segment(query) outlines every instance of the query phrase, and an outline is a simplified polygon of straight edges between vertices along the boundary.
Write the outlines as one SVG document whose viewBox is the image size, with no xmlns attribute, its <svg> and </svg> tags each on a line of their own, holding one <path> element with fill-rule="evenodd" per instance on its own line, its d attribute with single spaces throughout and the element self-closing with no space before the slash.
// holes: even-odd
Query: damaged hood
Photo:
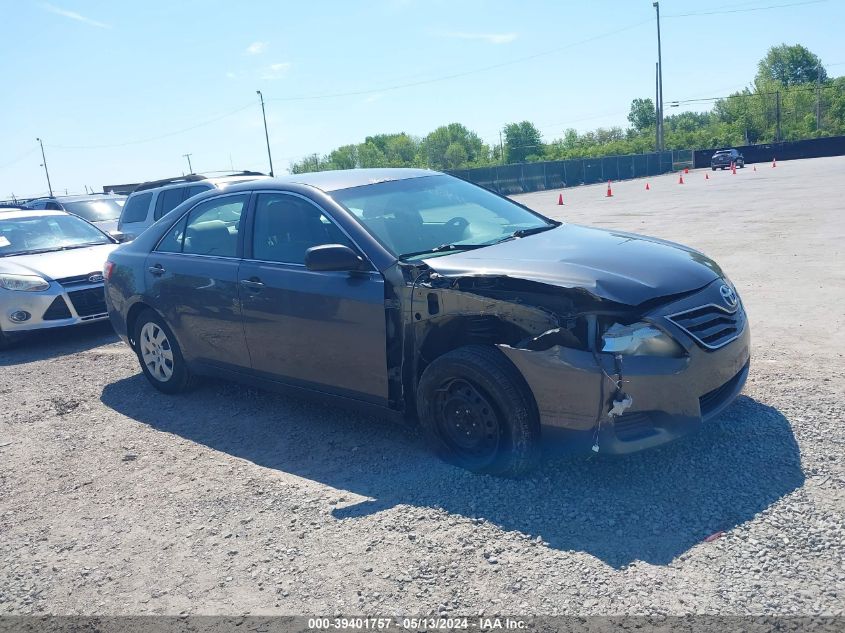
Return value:
<svg viewBox="0 0 845 633">
<path fill-rule="evenodd" d="M 699 252 L 684 246 L 655 238 L 570 224 L 565 224 L 552 230 L 478 249 L 425 259 L 425 263 L 434 271 L 446 277 L 479 276 L 504 276 L 566 288 L 580 288 L 602 299 L 634 306 L 664 296 L 697 290 L 724 275 L 716 263 Z"/>
</svg>

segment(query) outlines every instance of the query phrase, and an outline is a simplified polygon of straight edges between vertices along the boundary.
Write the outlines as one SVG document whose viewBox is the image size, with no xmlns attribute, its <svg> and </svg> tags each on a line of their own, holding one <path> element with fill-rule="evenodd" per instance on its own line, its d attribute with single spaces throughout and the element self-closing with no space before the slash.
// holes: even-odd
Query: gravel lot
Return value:
<svg viewBox="0 0 845 633">
<path fill-rule="evenodd" d="M 845 158 L 786 162 L 731 172 L 691 172 L 682 187 L 674 176 L 632 181 L 614 184 L 614 198 L 604 198 L 604 186 L 566 189 L 564 207 L 556 206 L 558 191 L 524 195 L 519 200 L 541 211 L 576 222 L 641 232 L 689 243 L 717 259 L 738 286 L 751 316 L 754 360 L 746 392 L 727 413 L 696 436 L 654 451 L 619 459 L 553 455 L 531 478 L 515 481 L 472 475 L 441 463 L 427 453 L 417 433 L 367 415 L 218 382 L 208 382 L 191 394 L 169 398 L 148 387 L 131 352 L 103 325 L 39 336 L 0 358 L 0 613 L 113 614 L 479 614 L 845 614 L 845 408 L 842 385 L 845 378 L 845 261 L 843 257 Z"/>
</svg>

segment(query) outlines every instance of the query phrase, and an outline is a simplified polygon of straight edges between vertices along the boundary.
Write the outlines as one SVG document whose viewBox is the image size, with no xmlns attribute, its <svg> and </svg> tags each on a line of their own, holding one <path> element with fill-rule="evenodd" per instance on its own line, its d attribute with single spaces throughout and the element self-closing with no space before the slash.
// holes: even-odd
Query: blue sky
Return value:
<svg viewBox="0 0 845 633">
<path fill-rule="evenodd" d="M 264 91 L 276 173 L 304 155 L 363 140 L 367 134 L 403 131 L 420 136 L 445 123 L 462 122 L 492 144 L 505 123 L 527 119 L 537 124 L 548 142 L 571 126 L 582 131 L 600 126 L 625 125 L 631 99 L 653 96 L 656 47 L 654 12 L 650 0 L 489 0 L 370 0 L 366 1 L 176 0 L 112 1 L 108 0 L 0 0 L 4 26 L 0 47 L 4 96 L 0 102 L 0 197 L 43 194 L 46 188 L 36 137 L 44 139 L 54 191 L 82 192 L 84 188 L 177 175 L 188 169 L 184 154 L 190 152 L 194 170 L 268 169 L 257 89 Z M 663 0 L 664 101 L 724 95 L 748 84 L 768 46 L 799 42 L 820 56 L 833 76 L 845 73 L 842 27 L 845 22 L 845 1 L 757 0 L 716 1 Z M 716 53 L 720 44 L 730 45 L 734 52 L 726 57 Z"/>
</svg>

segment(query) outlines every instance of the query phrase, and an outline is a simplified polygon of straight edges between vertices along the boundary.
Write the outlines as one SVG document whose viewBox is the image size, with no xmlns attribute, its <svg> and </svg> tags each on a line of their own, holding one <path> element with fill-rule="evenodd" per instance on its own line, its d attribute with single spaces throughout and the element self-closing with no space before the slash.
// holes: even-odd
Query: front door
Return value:
<svg viewBox="0 0 845 633">
<path fill-rule="evenodd" d="M 214 365 L 245 369 L 251 366 L 244 338 L 239 297 L 238 271 L 241 248 L 239 231 L 241 215 L 249 197 L 248 193 L 215 197 L 198 204 L 165 235 L 155 250 L 147 258 L 145 271 L 149 298 L 174 332 L 187 361 L 199 361 Z"/>
<path fill-rule="evenodd" d="M 310 272 L 304 265 L 306 249 L 320 244 L 341 243 L 360 251 L 320 207 L 298 194 L 277 192 L 257 194 L 252 217 L 252 228 L 239 274 L 244 328 L 253 368 L 258 375 L 382 404 L 387 400 L 386 340 L 383 278 L 377 270 L 366 272 Z"/>
</svg>

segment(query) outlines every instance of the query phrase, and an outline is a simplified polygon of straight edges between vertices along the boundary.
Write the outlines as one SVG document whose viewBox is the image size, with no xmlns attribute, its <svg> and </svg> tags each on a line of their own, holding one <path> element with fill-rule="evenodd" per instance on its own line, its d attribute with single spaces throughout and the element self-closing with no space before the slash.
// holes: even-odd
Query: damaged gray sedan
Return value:
<svg viewBox="0 0 845 633">
<path fill-rule="evenodd" d="M 151 385 L 170 394 L 190 388 L 201 375 L 221 376 L 264 387 L 303 390 L 384 408 L 418 419 L 436 452 L 448 461 L 481 473 L 512 474 L 525 472 L 538 462 L 543 441 L 562 435 L 600 453 L 627 453 L 653 447 L 689 434 L 724 410 L 742 389 L 749 369 L 749 328 L 740 298 L 717 264 L 697 251 L 658 239 L 555 222 L 508 199 L 448 175 L 423 170 L 381 169 L 304 174 L 246 183 L 196 196 L 170 212 L 133 242 L 113 251 L 105 268 L 107 305 L 116 331 L 133 348 Z"/>
</svg>

